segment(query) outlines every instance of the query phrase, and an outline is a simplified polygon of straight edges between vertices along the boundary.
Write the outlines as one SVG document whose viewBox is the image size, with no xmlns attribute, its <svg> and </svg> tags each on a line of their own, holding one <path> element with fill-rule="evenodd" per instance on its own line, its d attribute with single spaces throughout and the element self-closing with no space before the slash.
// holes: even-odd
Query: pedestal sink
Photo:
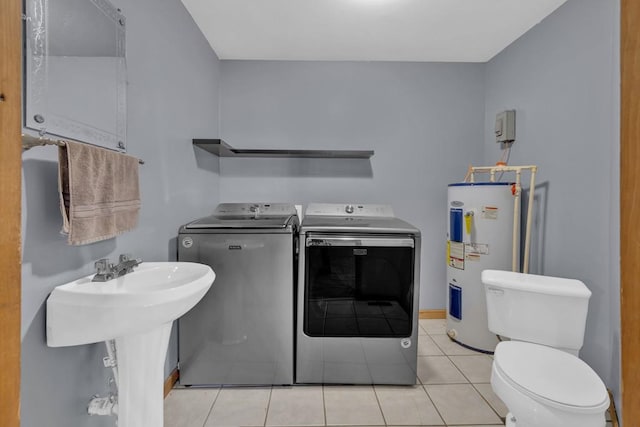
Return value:
<svg viewBox="0 0 640 427">
<path fill-rule="evenodd" d="M 93 275 L 56 287 L 47 300 L 47 344 L 51 347 L 70 346 L 115 340 L 118 378 L 118 427 L 163 427 L 163 399 L 164 365 L 172 322 L 190 310 L 206 293 L 216 277 L 210 267 L 202 264 L 182 262 L 143 262 L 132 273 L 104 282 L 92 282 Z"/>
</svg>

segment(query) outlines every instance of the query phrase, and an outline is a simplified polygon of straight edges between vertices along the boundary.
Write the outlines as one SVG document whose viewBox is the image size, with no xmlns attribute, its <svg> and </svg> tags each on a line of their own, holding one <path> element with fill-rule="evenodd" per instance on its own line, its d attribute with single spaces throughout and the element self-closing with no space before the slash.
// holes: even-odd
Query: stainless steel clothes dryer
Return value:
<svg viewBox="0 0 640 427">
<path fill-rule="evenodd" d="M 179 230 L 178 259 L 211 265 L 216 274 L 216 283 L 199 303 L 178 321 L 180 385 L 264 385 L 293 383 L 294 351 L 294 297 L 298 219 L 294 205 L 271 203 L 227 203 L 218 205 L 213 215 L 187 224 Z"/>
<path fill-rule="evenodd" d="M 417 362 L 420 260 L 421 232 L 413 226 L 395 217 L 390 206 L 378 205 L 353 205 L 311 204 L 307 209 L 300 229 L 299 282 L 296 328 L 296 383 L 401 384 L 415 384 Z"/>
</svg>

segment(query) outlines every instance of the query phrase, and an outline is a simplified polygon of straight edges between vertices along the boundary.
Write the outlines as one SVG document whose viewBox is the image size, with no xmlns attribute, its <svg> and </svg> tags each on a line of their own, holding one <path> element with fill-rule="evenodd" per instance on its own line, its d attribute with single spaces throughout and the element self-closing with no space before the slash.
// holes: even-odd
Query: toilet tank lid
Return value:
<svg viewBox="0 0 640 427">
<path fill-rule="evenodd" d="M 570 297 L 585 298 L 590 298 L 591 292 L 582 281 L 571 279 L 529 274 L 498 270 L 484 270 L 481 274 L 482 283 L 486 285 L 493 285 L 497 287 L 529 292 Z"/>
</svg>

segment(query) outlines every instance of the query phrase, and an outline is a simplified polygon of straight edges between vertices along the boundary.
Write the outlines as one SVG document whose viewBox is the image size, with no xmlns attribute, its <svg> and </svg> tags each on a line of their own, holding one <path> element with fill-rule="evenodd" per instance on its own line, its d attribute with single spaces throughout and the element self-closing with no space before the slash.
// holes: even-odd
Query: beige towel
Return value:
<svg viewBox="0 0 640 427">
<path fill-rule="evenodd" d="M 72 245 L 81 245 L 111 238 L 137 227 L 140 199 L 138 172 L 138 159 L 113 151 L 81 143 L 66 142 L 66 146 L 59 147 L 59 180 L 60 206 L 63 218 L 63 233 L 68 235 L 68 243 Z"/>
</svg>

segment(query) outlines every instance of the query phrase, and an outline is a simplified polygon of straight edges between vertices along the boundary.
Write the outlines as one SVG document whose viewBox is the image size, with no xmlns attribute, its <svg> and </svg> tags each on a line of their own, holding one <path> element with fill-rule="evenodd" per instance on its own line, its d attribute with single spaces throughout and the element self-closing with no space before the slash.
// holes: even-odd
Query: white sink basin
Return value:
<svg viewBox="0 0 640 427">
<path fill-rule="evenodd" d="M 91 282 L 93 275 L 56 287 L 47 300 L 47 344 L 51 347 L 69 346 L 115 340 L 115 364 L 113 368 L 116 375 L 118 392 L 117 403 L 118 427 L 163 427 L 163 371 L 172 322 L 194 307 L 210 288 L 215 278 L 215 274 L 210 267 L 202 264 L 182 262 L 143 262 L 133 272 L 106 282 Z"/>
<path fill-rule="evenodd" d="M 177 319 L 188 311 L 205 295 L 215 278 L 215 274 L 210 267 L 202 264 L 181 262 L 143 262 L 127 275 L 105 282 L 91 282 L 93 274 L 55 288 L 47 300 L 47 344 L 52 347 L 78 345 L 110 340 L 122 336 L 140 333 Z"/>
</svg>

